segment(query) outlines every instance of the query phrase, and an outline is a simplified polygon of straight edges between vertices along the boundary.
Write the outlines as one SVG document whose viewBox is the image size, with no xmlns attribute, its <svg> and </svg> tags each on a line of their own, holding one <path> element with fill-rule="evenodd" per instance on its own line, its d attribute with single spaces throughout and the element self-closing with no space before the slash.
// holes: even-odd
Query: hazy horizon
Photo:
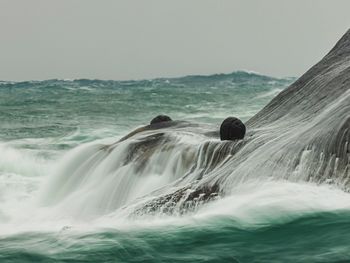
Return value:
<svg viewBox="0 0 350 263">
<path fill-rule="evenodd" d="M 350 24 L 348 13 L 350 1 L 296 1 L 280 2 L 276 0 L 258 1 L 179 1 L 175 2 L 156 0 L 144 2 L 130 1 L 52 1 L 48 2 L 39 0 L 29 2 L 0 0 L 0 40 L 2 44 L 0 51 L 0 80 L 11 81 L 62 79 L 138 80 L 142 79 L 167 78 L 196 75 L 226 74 L 241 70 L 256 72 L 260 74 L 276 77 L 295 77 L 301 75 L 326 54 L 346 31 Z"/>
<path fill-rule="evenodd" d="M 100 81 L 98 80 L 105 81 L 121 81 L 119 82 L 137 81 L 160 80 L 165 79 L 163 80 L 179 79 L 189 77 L 207 77 L 219 75 L 229 75 L 237 73 L 243 72 L 251 74 L 259 75 L 264 77 L 268 77 L 276 79 L 286 80 L 290 79 L 294 80 L 300 76 L 283 76 L 285 77 L 274 76 L 250 70 L 234 70 L 236 71 L 227 72 L 200 74 L 188 74 L 176 76 L 163 76 L 157 77 L 141 78 L 119 79 L 97 78 L 57 78 L 37 79 L 15 80 L 6 80 L 0 79 L 0 82 L 23 82 L 34 81 L 32 82 L 39 81 L 56 81 L 54 80 L 63 81 L 70 81 L 89 80 L 93 81 L 95 80 Z"/>
</svg>

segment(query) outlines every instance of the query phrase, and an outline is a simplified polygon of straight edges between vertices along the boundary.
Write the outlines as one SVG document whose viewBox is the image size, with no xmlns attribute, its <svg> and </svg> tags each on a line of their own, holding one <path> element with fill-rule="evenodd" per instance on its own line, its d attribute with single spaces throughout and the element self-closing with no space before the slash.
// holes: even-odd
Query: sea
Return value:
<svg viewBox="0 0 350 263">
<path fill-rule="evenodd" d="M 148 124 L 155 116 L 162 114 L 170 116 L 173 120 L 184 121 L 219 128 L 225 117 L 234 116 L 246 122 L 278 94 L 295 81 L 295 77 L 277 78 L 246 71 L 237 71 L 229 74 L 124 81 L 81 79 L 70 80 L 58 79 L 39 81 L 0 81 L 0 262 L 267 262 L 350 262 L 350 195 L 334 186 L 283 180 L 250 181 L 241 185 L 230 195 L 203 204 L 187 213 L 154 213 L 130 216 L 128 206 L 164 187 L 170 187 L 174 174 L 181 176 L 184 171 L 176 169 L 175 156 L 159 152 L 157 161 L 151 160 L 140 181 L 135 177 L 142 176 L 132 170 L 132 164 L 122 166 L 119 154 L 115 154 L 97 164 L 91 161 L 98 146 L 113 144 L 132 131 Z M 192 135 L 190 144 L 202 143 L 203 138 L 197 139 Z M 118 164 L 118 169 L 111 170 Z"/>
</svg>

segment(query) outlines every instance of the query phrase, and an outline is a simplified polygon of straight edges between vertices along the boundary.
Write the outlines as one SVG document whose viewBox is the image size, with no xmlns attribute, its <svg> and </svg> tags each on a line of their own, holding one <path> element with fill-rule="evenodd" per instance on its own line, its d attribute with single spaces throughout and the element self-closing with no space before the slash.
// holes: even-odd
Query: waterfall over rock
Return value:
<svg viewBox="0 0 350 263">
<path fill-rule="evenodd" d="M 124 209 L 128 215 L 151 213 L 182 213 L 191 211 L 203 203 L 229 195 L 247 181 L 286 180 L 297 182 L 302 181 L 309 181 L 317 183 L 330 183 L 349 191 L 350 183 L 349 165 L 350 159 L 350 33 L 349 30 L 328 54 L 294 83 L 278 95 L 264 108 L 246 123 L 247 132 L 243 140 L 235 141 L 220 141 L 218 127 L 178 121 L 171 121 L 171 125 L 151 126 L 139 129 L 112 145 L 88 145 L 76 149 L 62 161 L 62 169 L 57 171 L 42 193 L 42 203 L 61 206 L 78 214 L 110 213 L 116 209 Z"/>
</svg>

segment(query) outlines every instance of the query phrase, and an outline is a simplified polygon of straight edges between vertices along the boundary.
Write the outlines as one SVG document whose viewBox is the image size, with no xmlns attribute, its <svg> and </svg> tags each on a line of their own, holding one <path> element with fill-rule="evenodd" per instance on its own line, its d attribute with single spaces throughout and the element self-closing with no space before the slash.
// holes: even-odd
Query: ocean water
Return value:
<svg viewBox="0 0 350 263">
<path fill-rule="evenodd" d="M 229 196 L 204 204 L 196 209 L 180 214 L 152 213 L 132 218 L 128 212 L 128 206 L 175 180 L 171 176 L 181 176 L 186 163 L 177 163 L 177 156 L 190 151 L 180 147 L 169 154 L 161 151 L 151 160 L 148 168 L 143 170 L 141 180 L 132 165 L 122 165 L 120 158 L 123 146 L 108 158 L 94 154 L 97 147 L 115 142 L 136 128 L 147 124 L 157 114 L 167 114 L 174 119 L 218 127 L 226 116 L 236 116 L 246 121 L 261 109 L 275 96 L 293 82 L 294 78 L 279 79 L 248 72 L 241 71 L 230 74 L 136 81 L 58 80 L 16 82 L 0 81 L 0 262 L 350 262 L 350 195 L 330 185 L 320 185 L 281 180 L 249 181 L 238 188 Z M 202 143 L 203 138 L 188 137 L 182 138 L 188 144 Z M 112 178 L 110 167 L 120 165 Z M 99 165 L 94 162 L 94 158 L 101 158 Z"/>
</svg>

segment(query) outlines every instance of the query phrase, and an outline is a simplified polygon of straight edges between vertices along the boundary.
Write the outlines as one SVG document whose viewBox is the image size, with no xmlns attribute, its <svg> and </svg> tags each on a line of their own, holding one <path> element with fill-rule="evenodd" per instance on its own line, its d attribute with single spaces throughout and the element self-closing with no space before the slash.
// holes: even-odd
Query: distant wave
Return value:
<svg viewBox="0 0 350 263">
<path fill-rule="evenodd" d="M 68 79 L 64 78 L 41 80 L 12 81 L 6 81 L 0 80 L 0 85 L 3 84 L 29 83 L 52 82 L 77 82 L 84 83 L 82 82 L 88 83 L 87 82 L 91 83 L 96 82 L 117 82 L 125 84 L 125 85 L 130 84 L 134 84 L 135 82 L 154 81 L 168 81 L 180 79 L 189 79 L 194 78 L 201 79 L 199 78 L 206 79 L 228 78 L 231 77 L 235 78 L 239 77 L 271 79 L 276 79 L 283 80 L 281 79 L 295 80 L 295 77 L 275 77 L 267 75 L 262 74 L 258 72 L 250 70 L 239 70 L 229 73 L 203 74 L 195 75 L 188 75 L 176 77 L 162 77 L 149 79 L 127 80 L 98 79 L 89 79 L 83 78 L 79 79 Z"/>
</svg>

